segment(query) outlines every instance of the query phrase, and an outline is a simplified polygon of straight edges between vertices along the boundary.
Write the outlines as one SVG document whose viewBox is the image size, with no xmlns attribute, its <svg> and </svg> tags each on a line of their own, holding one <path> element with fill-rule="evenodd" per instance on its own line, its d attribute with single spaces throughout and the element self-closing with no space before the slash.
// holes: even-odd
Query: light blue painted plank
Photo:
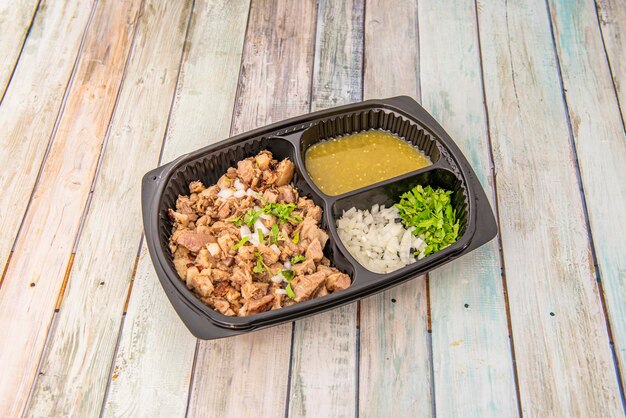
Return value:
<svg viewBox="0 0 626 418">
<path fill-rule="evenodd" d="M 623 134 L 618 103 L 616 98 L 609 68 L 606 63 L 593 0 L 549 0 L 557 49 L 574 140 L 576 147 L 582 182 L 584 188 L 591 230 L 594 240 L 596 255 L 618 362 L 624 379 L 626 368 L 626 237 L 626 167 L 626 139 Z"/>
<path fill-rule="evenodd" d="M 508 336 L 507 319 L 502 282 L 498 243 L 495 239 L 484 247 L 430 274 L 431 315 L 435 396 L 435 406 L 438 416 L 510 417 L 518 415 L 512 354 Z M 474 4 L 473 0 L 465 0 L 450 4 L 434 1 L 421 1 L 419 5 L 420 51 L 422 98 L 423 104 L 442 124 L 468 158 L 489 197 L 493 196 L 493 179 L 490 172 L 489 147 L 482 87 L 479 49 Z"/>
</svg>

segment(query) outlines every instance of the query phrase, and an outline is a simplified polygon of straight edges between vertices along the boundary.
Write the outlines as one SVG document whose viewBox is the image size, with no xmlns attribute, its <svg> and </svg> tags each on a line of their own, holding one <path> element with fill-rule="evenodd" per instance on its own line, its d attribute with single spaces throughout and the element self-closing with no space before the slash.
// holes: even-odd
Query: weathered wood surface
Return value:
<svg viewBox="0 0 626 418">
<path fill-rule="evenodd" d="M 28 33 L 39 5 L 39 0 L 30 0 L 19 2 L 15 2 L 8 0 L 2 0 L 0 3 L 0 101 L 3 96 L 14 69 L 17 63 Z"/>
<path fill-rule="evenodd" d="M 489 244 L 462 258 L 429 274 L 435 404 L 437 416 L 505 417 L 518 415 L 518 408 L 511 349 L 509 341 L 498 242 L 496 238 Z M 490 165 L 486 118 L 483 97 L 477 27 L 474 1 L 468 0 L 452 4 L 435 1 L 419 1 L 420 58 L 422 97 L 422 104 L 445 128 L 469 160 L 495 209 L 494 186 Z"/>
<path fill-rule="evenodd" d="M 626 118 L 626 1 L 622 0 L 597 0 L 596 4 L 598 19 L 599 19 L 605 51 L 612 71 L 613 80 L 619 100 L 623 125 Z M 597 64 L 603 61 L 600 54 L 600 60 Z"/>
<path fill-rule="evenodd" d="M 0 416 L 57 416 L 157 416 L 516 416 L 521 411 L 524 416 L 625 416 L 617 379 L 626 375 L 626 279 L 622 246 L 626 172 L 624 138 L 626 4 L 621 0 L 530 0 L 495 2 L 463 0 L 445 5 L 431 0 L 387 2 L 381 0 L 301 1 L 239 0 L 9 1 L 0 0 L 0 259 L 5 270 L 0 281 L 0 367 Z M 502 254 L 497 240 L 446 267 L 362 302 L 359 316 L 356 304 L 280 327 L 217 342 L 197 342 L 178 319 L 159 285 L 144 243 L 141 247 L 138 201 L 140 176 L 160 159 L 164 162 L 230 135 L 297 114 L 349 102 L 401 94 L 420 99 L 452 135 L 471 162 L 500 218 Z"/>
<path fill-rule="evenodd" d="M 603 62 L 604 51 L 593 2 L 584 0 L 572 1 L 550 1 L 550 7 L 568 111 L 580 169 L 596 256 L 617 358 L 622 371 L 626 371 L 626 258 L 624 251 L 626 223 L 615 221 L 624 217 L 624 206 L 612 202 L 626 202 L 626 140 L 608 65 L 597 65 Z"/>
<path fill-rule="evenodd" d="M 56 324 L 49 337 L 50 341 L 41 364 L 28 414 L 34 416 L 97 416 L 100 412 L 109 379 L 109 368 L 114 354 L 127 292 L 135 264 L 142 229 L 139 178 L 157 164 L 176 83 L 192 2 L 185 0 L 165 3 L 153 0 L 147 0 L 143 6 L 137 26 L 137 32 L 106 143 L 91 202 L 86 217 Z"/>
<path fill-rule="evenodd" d="M 312 73 L 315 35 L 316 2 L 312 0 L 298 2 L 253 0 L 250 6 L 250 14 L 231 134 L 239 133 L 265 124 L 308 112 L 310 104 L 310 90 Z M 215 341 L 200 342 L 197 356 L 188 412 L 190 416 L 249 417 L 284 415 L 287 398 L 292 332 L 292 324 L 285 324 L 280 326 L 236 337 Z"/>
<path fill-rule="evenodd" d="M 4 268 L 17 235 L 60 111 L 91 12 L 91 2 L 76 1 L 61 2 L 43 3 L 22 51 L 20 60 L 15 69 L 11 84 L 6 91 L 0 105 L 0 154 L 0 186 L 3 190 L 0 194 L 0 262 Z M 15 3 L 6 1 L 7 8 Z M 3 32 L 5 23 L 0 19 Z"/>
<path fill-rule="evenodd" d="M 103 415 L 113 417 L 159 416 L 172 417 L 185 415 L 197 341 L 184 326 L 171 306 L 158 281 L 144 242 L 141 252 L 111 378 L 110 388 Z M 195 0 L 174 103 L 165 141 L 162 160 L 166 162 L 184 153 L 228 137 L 236 91 L 249 5 L 249 1 L 211 0 Z M 203 373 L 212 374 L 208 367 Z"/>
<path fill-rule="evenodd" d="M 403 416 L 412 415 L 426 417 L 433 415 L 432 364 L 430 357 L 430 336 L 427 329 L 427 293 L 425 277 L 418 277 L 407 283 L 362 301 L 360 315 L 359 414 L 363 416 Z M 397 95 L 407 95 L 419 100 L 420 96 L 419 77 L 417 19 L 417 3 L 412 1 L 398 2 L 393 9 L 383 0 L 375 0 L 366 3 L 365 29 L 364 99 L 379 98 Z"/>
<path fill-rule="evenodd" d="M 357 325 L 356 321 L 357 303 L 353 304 L 332 311 L 298 321 L 294 325 L 290 395 L 288 400 L 290 416 L 353 417 L 356 407 Z M 330 1 L 320 0 L 318 7 L 311 111 L 361 101 L 362 76 L 364 0 Z"/>
<path fill-rule="evenodd" d="M 490 134 L 493 148 L 503 250 L 522 410 L 524 416 L 620 416 L 623 411 L 601 302 L 595 277 L 570 139 L 550 28 L 550 18 L 543 1 L 526 0 L 517 2 L 480 2 L 477 6 Z"/>
<path fill-rule="evenodd" d="M 40 178 L 0 289 L 0 329 L 11 338 L 10 344 L 3 344 L 0 356 L 3 371 L 0 377 L 0 416 L 12 416 L 21 413 L 25 406 L 44 346 L 44 342 L 53 315 L 58 294 L 61 289 L 71 252 L 91 186 L 101 148 L 108 126 L 133 36 L 140 0 L 98 3 L 93 22 L 89 30 L 75 76 L 48 156 L 44 164 Z"/>
</svg>

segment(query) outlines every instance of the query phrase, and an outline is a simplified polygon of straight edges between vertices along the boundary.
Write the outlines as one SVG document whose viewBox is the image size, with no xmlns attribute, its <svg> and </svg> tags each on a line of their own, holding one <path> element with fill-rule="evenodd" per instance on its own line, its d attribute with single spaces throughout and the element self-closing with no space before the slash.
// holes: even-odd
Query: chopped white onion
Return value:
<svg viewBox="0 0 626 418">
<path fill-rule="evenodd" d="M 245 186 L 244 185 L 239 179 L 240 178 L 236 178 L 234 182 L 234 186 L 236 190 L 240 190 L 244 191 L 245 190 Z"/>
<path fill-rule="evenodd" d="M 246 194 L 244 190 L 238 190 L 234 192 L 233 196 L 239 199 L 240 199 L 247 195 Z"/>
<path fill-rule="evenodd" d="M 337 220 L 338 233 L 343 243 L 356 260 L 369 270 L 379 273 L 388 273 L 415 262 L 412 249 L 419 251 L 418 259 L 423 258 L 426 245 L 423 239 L 412 234 L 414 228 L 406 229 L 400 222 L 399 210 L 394 207 L 386 208 L 377 204 L 372 206 L 371 211 L 352 209 L 343 212 L 343 216 Z"/>
<path fill-rule="evenodd" d="M 219 191 L 217 195 L 220 199 L 225 200 L 232 196 L 233 196 L 234 192 L 232 189 L 226 188 L 227 189 L 222 189 Z"/>
<path fill-rule="evenodd" d="M 253 234 L 252 233 L 250 229 L 247 225 L 243 224 L 240 228 L 240 234 L 242 239 L 247 236 L 248 237 L 249 237 Z"/>
<path fill-rule="evenodd" d="M 260 229 L 263 234 L 263 235 L 267 235 L 270 231 L 261 221 L 262 220 L 257 219 L 254 225 L 255 231 L 259 230 Z"/>
<path fill-rule="evenodd" d="M 278 274 L 272 277 L 271 276 L 271 281 L 275 283 L 280 283 L 284 281 L 284 276 L 283 278 L 282 274 Z"/>
<path fill-rule="evenodd" d="M 284 289 L 275 289 L 275 294 L 278 294 L 287 295 L 287 291 Z"/>
<path fill-rule="evenodd" d="M 287 260 L 284 264 L 285 269 L 289 270 L 290 268 L 291 270 L 291 266 L 292 266 L 290 262 L 288 261 Z"/>
</svg>

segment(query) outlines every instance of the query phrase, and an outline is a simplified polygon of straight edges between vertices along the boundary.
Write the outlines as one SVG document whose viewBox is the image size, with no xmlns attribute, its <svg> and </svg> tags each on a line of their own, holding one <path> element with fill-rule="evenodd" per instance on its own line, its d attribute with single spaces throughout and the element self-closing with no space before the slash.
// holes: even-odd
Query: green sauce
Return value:
<svg viewBox="0 0 626 418">
<path fill-rule="evenodd" d="M 322 142 L 314 145 L 307 150 L 305 157 L 306 169 L 316 185 L 327 195 L 337 195 L 379 182 L 431 165 L 429 158 L 410 144 L 397 136 L 387 132 L 376 130 L 371 130 Z"/>
</svg>

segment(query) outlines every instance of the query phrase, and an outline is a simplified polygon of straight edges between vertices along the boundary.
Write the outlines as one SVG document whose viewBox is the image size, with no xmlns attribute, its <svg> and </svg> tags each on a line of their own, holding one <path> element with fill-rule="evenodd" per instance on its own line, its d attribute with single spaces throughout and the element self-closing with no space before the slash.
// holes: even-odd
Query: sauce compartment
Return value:
<svg viewBox="0 0 626 418">
<path fill-rule="evenodd" d="M 300 158 L 304 162 L 307 179 L 313 183 L 318 191 L 328 196 L 340 196 L 351 191 L 343 191 L 336 193 L 326 193 L 321 190 L 324 186 L 316 184 L 306 166 L 306 155 L 308 150 L 315 145 L 330 140 L 370 131 L 381 131 L 397 136 L 429 159 L 431 164 L 425 167 L 399 172 L 389 177 L 365 184 L 359 188 L 381 183 L 394 177 L 433 166 L 439 161 L 441 153 L 437 141 L 430 133 L 413 121 L 385 109 L 378 108 L 340 116 L 318 122 L 303 132 L 300 141 Z M 355 176 L 360 175 L 356 171 Z"/>
</svg>

